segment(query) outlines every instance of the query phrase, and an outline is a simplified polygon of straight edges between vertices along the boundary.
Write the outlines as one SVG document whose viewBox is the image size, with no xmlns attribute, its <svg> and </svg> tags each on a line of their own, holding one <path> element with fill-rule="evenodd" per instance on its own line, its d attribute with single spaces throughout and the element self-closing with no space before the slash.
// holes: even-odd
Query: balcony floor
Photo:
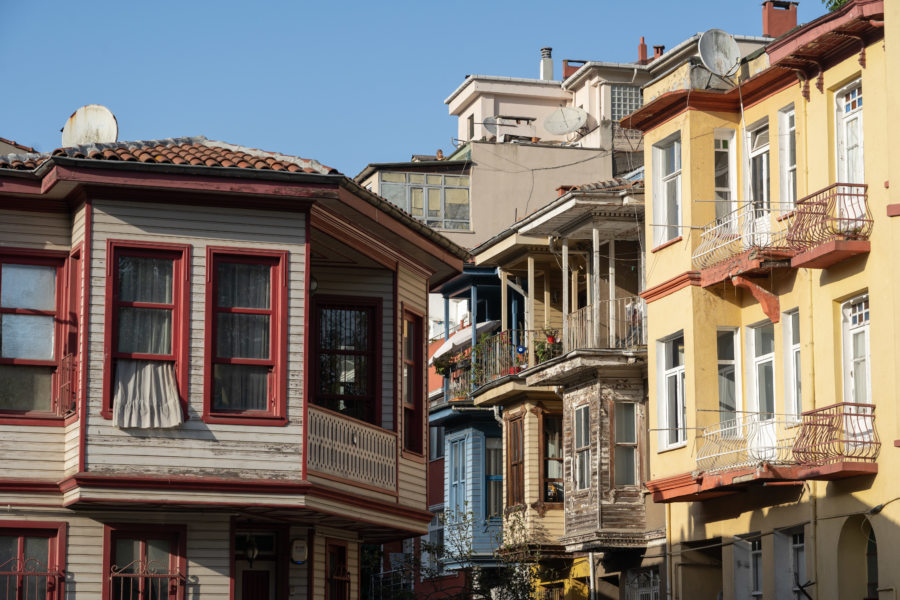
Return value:
<svg viewBox="0 0 900 600">
<path fill-rule="evenodd" d="M 791 266 L 795 268 L 827 268 L 844 260 L 860 254 L 870 253 L 871 243 L 867 240 L 833 240 L 794 256 L 791 260 Z"/>
<path fill-rule="evenodd" d="M 778 266 L 789 267 L 791 258 L 796 255 L 796 251 L 788 249 L 765 249 L 753 248 L 735 256 L 726 261 L 704 269 L 700 270 L 700 285 L 705 288 L 725 281 L 736 275 L 750 276 L 767 272 L 771 267 Z"/>
</svg>

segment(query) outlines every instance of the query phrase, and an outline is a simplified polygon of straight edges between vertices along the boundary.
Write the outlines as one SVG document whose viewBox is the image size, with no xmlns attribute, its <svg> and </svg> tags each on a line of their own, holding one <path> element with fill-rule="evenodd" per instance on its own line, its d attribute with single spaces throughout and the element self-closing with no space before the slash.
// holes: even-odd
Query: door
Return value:
<svg viewBox="0 0 900 600">
<path fill-rule="evenodd" d="M 836 94 L 836 107 L 837 169 L 838 183 L 861 184 L 865 183 L 864 169 L 862 105 L 863 100 L 861 83 L 857 81 Z M 858 227 L 857 221 L 866 217 L 864 194 L 860 194 L 856 189 L 841 186 L 836 190 L 839 195 L 837 205 L 838 231 L 846 233 Z"/>
<path fill-rule="evenodd" d="M 253 530 L 237 530 L 234 535 L 234 600 L 275 600 L 278 586 L 278 542 L 279 536 L 277 532 L 260 528 Z"/>
<path fill-rule="evenodd" d="M 750 187 L 751 213 L 747 218 L 745 225 L 749 230 L 745 238 L 745 244 L 749 247 L 767 247 L 771 245 L 770 200 L 769 141 L 769 128 L 767 124 L 750 131 Z"/>
</svg>

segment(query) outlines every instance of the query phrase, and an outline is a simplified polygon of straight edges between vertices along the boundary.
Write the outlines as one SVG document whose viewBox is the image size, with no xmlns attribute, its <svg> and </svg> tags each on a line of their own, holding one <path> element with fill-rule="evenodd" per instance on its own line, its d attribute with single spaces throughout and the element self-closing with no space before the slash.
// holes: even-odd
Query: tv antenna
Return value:
<svg viewBox="0 0 900 600">
<path fill-rule="evenodd" d="M 111 143 L 117 141 L 118 129 L 116 118 L 110 110 L 102 105 L 93 104 L 84 106 L 75 111 L 68 119 L 62 130 L 62 146 L 67 147 L 95 143 Z"/>
<path fill-rule="evenodd" d="M 733 36 L 722 30 L 713 28 L 701 34 L 698 44 L 698 50 L 702 64 L 711 72 L 721 77 L 729 77 L 737 71 L 741 57 L 740 50 Z"/>
<path fill-rule="evenodd" d="M 548 132 L 555 135 L 564 135 L 576 131 L 585 125 L 588 117 L 588 113 L 582 109 L 574 107 L 561 107 L 546 117 L 543 123 L 544 129 Z"/>
</svg>

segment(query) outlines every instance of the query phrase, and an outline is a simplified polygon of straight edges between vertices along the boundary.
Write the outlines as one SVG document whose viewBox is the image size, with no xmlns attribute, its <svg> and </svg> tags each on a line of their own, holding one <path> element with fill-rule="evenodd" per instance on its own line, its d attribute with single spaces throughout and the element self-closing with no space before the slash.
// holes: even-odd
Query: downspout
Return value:
<svg viewBox="0 0 900 600">
<path fill-rule="evenodd" d="M 595 565 L 594 552 L 592 551 L 588 553 L 589 561 L 589 600 L 596 600 L 595 576 L 596 578 Z"/>
<path fill-rule="evenodd" d="M 671 533 L 671 503 L 666 503 L 665 523 L 666 531 L 666 569 L 667 573 L 666 580 L 666 596 L 667 600 L 673 600 L 672 589 L 674 572 L 672 562 Z"/>
</svg>

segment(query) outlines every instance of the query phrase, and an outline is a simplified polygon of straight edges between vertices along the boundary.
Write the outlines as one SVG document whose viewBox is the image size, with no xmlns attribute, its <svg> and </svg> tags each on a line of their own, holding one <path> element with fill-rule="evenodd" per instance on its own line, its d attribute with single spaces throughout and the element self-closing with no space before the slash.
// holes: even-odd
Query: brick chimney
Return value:
<svg viewBox="0 0 900 600">
<path fill-rule="evenodd" d="M 657 59 L 663 55 L 665 49 L 665 45 L 655 45 L 653 46 L 654 50 L 654 59 Z"/>
<path fill-rule="evenodd" d="M 768 37 L 777 38 L 788 32 L 797 26 L 797 8 L 798 2 L 781 0 L 767 0 L 762 3 L 763 11 L 763 35 Z"/>
<path fill-rule="evenodd" d="M 642 35 L 638 48 L 639 56 L 638 63 L 642 65 L 647 64 L 648 60 L 647 59 L 647 46 L 645 42 L 645 39 Z"/>
</svg>

